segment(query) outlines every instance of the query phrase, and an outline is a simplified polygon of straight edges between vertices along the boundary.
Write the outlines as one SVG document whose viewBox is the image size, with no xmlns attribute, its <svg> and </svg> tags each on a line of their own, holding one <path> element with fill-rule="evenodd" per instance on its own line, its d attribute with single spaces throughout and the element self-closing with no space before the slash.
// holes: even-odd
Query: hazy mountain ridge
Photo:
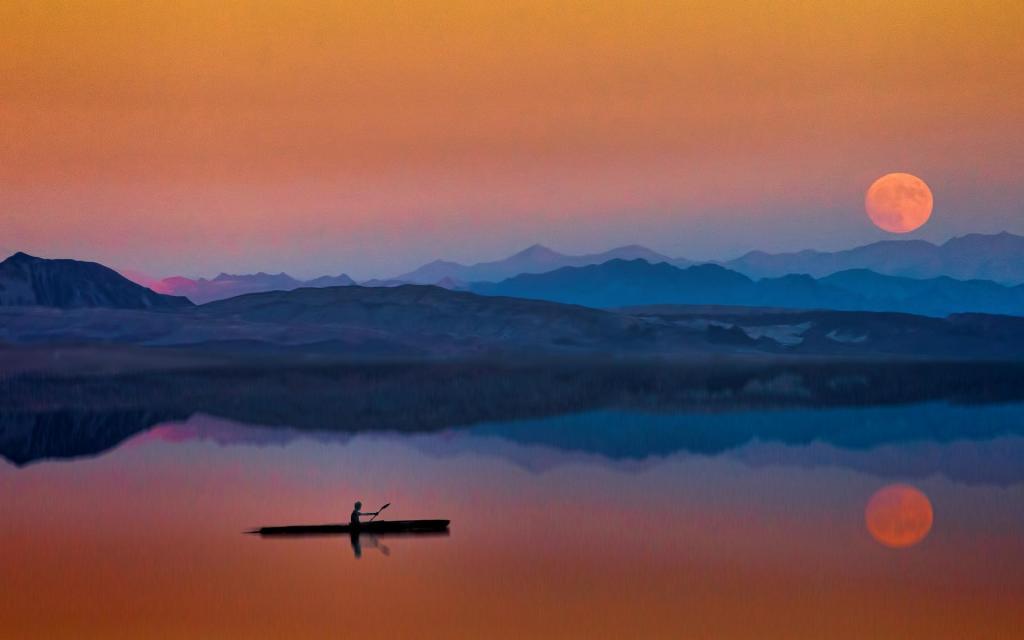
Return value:
<svg viewBox="0 0 1024 640">
<path fill-rule="evenodd" d="M 394 280 L 419 284 L 432 284 L 448 278 L 456 282 L 498 281 L 521 274 L 545 272 L 568 266 L 582 266 L 601 263 L 616 259 L 642 259 L 652 263 L 667 262 L 675 264 L 690 264 L 687 260 L 675 259 L 638 245 L 630 245 L 614 248 L 604 252 L 580 255 L 566 255 L 539 244 L 537 244 L 504 259 L 465 265 L 451 261 L 437 260 L 408 273 L 398 276 Z"/>
<path fill-rule="evenodd" d="M 755 279 L 800 274 L 821 278 L 846 270 L 866 269 L 885 275 L 925 279 L 948 277 L 963 280 L 981 279 L 1003 284 L 1024 283 L 1024 237 L 1004 232 L 997 234 L 971 234 L 951 239 L 939 246 L 923 240 L 886 240 L 838 252 L 824 252 L 812 250 L 774 254 L 754 250 L 736 259 L 700 262 L 671 257 L 639 245 L 629 245 L 591 254 L 567 255 L 538 244 L 505 258 L 468 265 L 448 260 L 436 260 L 407 273 L 391 278 L 374 278 L 358 282 L 364 286 L 394 287 L 404 284 L 430 284 L 457 290 L 468 288 L 468 283 L 497 282 L 519 275 L 551 272 L 563 267 L 599 264 L 615 259 L 628 260 L 641 259 L 654 264 L 663 262 L 679 267 L 701 264 L 717 264 Z M 176 276 L 156 280 L 134 271 L 122 271 L 127 278 L 161 293 L 185 296 L 198 304 L 249 293 L 307 287 L 343 286 L 357 283 L 347 275 L 325 276 L 303 281 L 284 273 L 233 275 L 223 273 L 212 279 Z"/>
<path fill-rule="evenodd" d="M 983 280 L 965 281 L 942 277 L 924 280 L 882 275 L 865 269 L 843 271 L 818 279 L 800 273 L 757 280 L 718 265 L 704 264 L 681 269 L 666 263 L 650 264 L 641 260 L 614 260 L 603 264 L 583 267 L 566 267 L 544 274 L 525 274 L 497 283 L 472 283 L 469 288 L 477 293 L 547 300 L 601 308 L 662 304 L 734 305 L 746 306 L 903 312 L 924 315 L 939 316 L 967 312 L 1024 315 L 1024 286 L 1009 287 Z"/>
<path fill-rule="evenodd" d="M 322 276 L 306 281 L 299 280 L 285 273 L 271 274 L 260 272 L 255 274 L 247 274 L 237 275 L 222 273 L 211 279 L 202 278 L 192 279 L 181 276 L 175 276 L 156 281 L 151 285 L 154 290 L 162 293 L 185 296 L 197 305 L 250 293 L 279 290 L 292 290 L 304 287 L 352 286 L 356 282 L 345 274 L 334 276 Z"/>
<path fill-rule="evenodd" d="M 789 253 L 770 254 L 762 251 L 753 251 L 736 259 L 721 262 L 725 266 L 755 278 L 774 277 L 794 273 L 805 273 L 815 277 L 822 277 L 841 271 L 853 269 L 869 269 L 880 274 L 924 279 L 945 276 L 963 280 L 982 279 L 1004 284 L 1024 284 L 1024 237 L 1003 232 L 996 234 L 970 234 L 953 238 L 939 245 L 921 240 L 887 240 L 837 252 L 804 251 Z"/>
<path fill-rule="evenodd" d="M 45 259 L 18 252 L 0 263 L 0 306 L 41 306 L 61 308 L 88 308 L 92 307 L 130 309 L 178 309 L 193 306 L 186 298 L 160 294 L 129 280 L 112 269 L 97 263 L 65 259 Z"/>
<path fill-rule="evenodd" d="M 437 260 L 389 281 L 433 284 L 446 277 L 461 282 L 496 282 L 523 274 L 542 273 L 569 266 L 580 267 L 616 259 L 642 259 L 652 263 L 666 262 L 679 267 L 708 263 L 719 264 L 755 279 L 805 273 L 817 278 L 852 269 L 868 269 L 881 274 L 924 279 L 946 276 L 962 280 L 980 279 L 1005 284 L 1024 284 L 1024 237 L 1003 232 L 996 234 L 970 234 L 953 238 L 940 245 L 921 240 L 885 240 L 841 251 L 829 252 L 810 250 L 774 254 L 762 251 L 753 251 L 731 260 L 694 261 L 684 258 L 673 258 L 639 245 L 629 245 L 602 252 L 576 256 L 563 254 L 538 244 L 506 258 L 468 265 L 446 260 Z"/>
</svg>

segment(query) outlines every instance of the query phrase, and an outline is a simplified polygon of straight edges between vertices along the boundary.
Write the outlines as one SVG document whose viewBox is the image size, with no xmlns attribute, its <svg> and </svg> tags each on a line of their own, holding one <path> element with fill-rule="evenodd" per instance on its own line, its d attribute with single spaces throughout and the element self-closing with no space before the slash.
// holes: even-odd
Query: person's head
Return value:
<svg viewBox="0 0 1024 640">
<path fill-rule="evenodd" d="M 356 510 L 360 510 L 362 506 L 362 505 L 361 501 L 356 501 L 354 505 L 354 507 Z"/>
</svg>

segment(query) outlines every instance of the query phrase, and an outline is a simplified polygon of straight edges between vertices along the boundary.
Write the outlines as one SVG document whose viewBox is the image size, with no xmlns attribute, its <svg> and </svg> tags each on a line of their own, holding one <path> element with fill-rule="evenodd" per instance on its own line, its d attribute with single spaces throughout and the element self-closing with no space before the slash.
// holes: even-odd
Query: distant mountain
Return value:
<svg viewBox="0 0 1024 640">
<path fill-rule="evenodd" d="M 653 264 L 640 260 L 628 261 L 614 260 L 600 265 L 562 268 L 548 273 L 522 275 L 497 283 L 474 283 L 470 288 L 477 293 L 547 300 L 602 308 L 663 304 L 733 305 L 792 308 L 890 311 L 942 316 L 953 313 L 974 312 L 1024 315 L 1024 286 L 1009 287 L 982 280 L 961 281 L 946 277 L 923 280 L 882 275 L 866 270 L 843 271 L 821 279 L 805 275 L 789 275 L 756 281 L 744 275 L 717 265 L 698 265 L 682 269 L 664 263 Z"/>
<path fill-rule="evenodd" d="M 614 307 L 657 304 L 697 304 L 802 307 L 829 307 L 846 301 L 848 297 L 843 291 L 822 284 L 806 276 L 789 276 L 780 279 L 757 282 L 744 275 L 717 265 L 703 264 L 681 269 L 665 263 L 651 264 L 643 260 L 613 260 L 602 264 L 579 267 L 566 267 L 548 273 L 522 275 L 497 283 L 475 283 L 470 288 L 478 293 L 548 300 L 595 307 Z"/>
<path fill-rule="evenodd" d="M 804 273 L 818 278 L 849 269 L 869 269 L 881 274 L 917 278 L 931 278 L 946 276 L 962 280 L 983 279 L 1005 284 L 1024 284 L 1024 237 L 1004 232 L 995 235 L 972 234 L 954 238 L 940 245 L 918 240 L 895 240 L 878 242 L 852 249 L 835 252 L 804 251 L 793 253 L 771 254 L 760 251 L 751 252 L 737 259 L 721 263 L 727 267 L 755 278 L 772 277 L 795 273 Z"/>
<path fill-rule="evenodd" d="M 879 310 L 903 311 L 926 315 L 946 315 L 952 313 L 975 312 L 1015 315 L 1024 315 L 1024 285 L 1009 287 L 987 280 L 959 280 L 946 276 L 924 279 L 919 279 L 882 275 L 866 269 L 853 269 L 832 274 L 817 281 L 857 295 L 862 299 L 861 308 Z"/>
<path fill-rule="evenodd" d="M 566 255 L 537 244 L 502 260 L 465 265 L 453 262 L 438 260 L 425 265 L 413 271 L 396 277 L 396 281 L 419 284 L 431 284 L 450 279 L 455 282 L 491 282 L 503 280 L 520 274 L 541 273 L 568 266 L 582 266 L 602 263 L 616 259 L 629 260 L 640 259 L 652 263 L 666 262 L 681 265 L 690 264 L 685 260 L 672 258 L 638 245 L 623 246 L 600 253 L 580 255 Z"/>
<path fill-rule="evenodd" d="M 201 278 L 193 279 L 180 276 L 169 277 L 155 282 L 151 285 L 153 289 L 162 293 L 185 296 L 197 305 L 249 293 L 280 290 L 285 291 L 305 287 L 321 287 L 346 286 L 356 284 L 351 278 L 344 274 L 336 276 L 323 276 L 307 281 L 298 280 L 285 273 L 271 274 L 260 272 L 255 274 L 235 275 L 222 273 L 212 279 Z"/>
<path fill-rule="evenodd" d="M 741 304 L 746 297 L 744 293 L 752 287 L 753 281 L 745 276 L 716 265 L 701 265 L 680 269 L 664 262 L 653 264 L 641 259 L 631 260 L 612 260 L 601 264 L 578 267 L 564 267 L 545 273 L 519 275 L 497 283 L 472 283 L 471 290 L 478 293 L 555 301 L 594 307 L 612 307 L 645 304 L 693 302 L 698 303 Z"/>
<path fill-rule="evenodd" d="M 357 283 L 365 287 L 396 287 L 414 283 L 405 280 L 395 279 L 373 279 Z M 428 284 L 451 290 L 462 290 L 466 289 L 466 283 L 457 280 L 451 277 L 445 277 L 433 282 L 415 283 L 418 284 Z"/>
<path fill-rule="evenodd" d="M 0 263 L 0 306 L 39 306 L 65 308 L 97 307 L 123 309 L 178 309 L 192 306 L 188 299 L 157 293 L 129 280 L 113 270 L 96 263 L 64 259 L 44 259 L 18 252 Z"/>
<path fill-rule="evenodd" d="M 340 286 L 350 286 L 355 284 L 354 280 L 345 274 L 340 274 L 336 276 L 322 276 L 306 281 L 301 282 L 303 287 L 309 287 L 318 288 Z"/>
</svg>

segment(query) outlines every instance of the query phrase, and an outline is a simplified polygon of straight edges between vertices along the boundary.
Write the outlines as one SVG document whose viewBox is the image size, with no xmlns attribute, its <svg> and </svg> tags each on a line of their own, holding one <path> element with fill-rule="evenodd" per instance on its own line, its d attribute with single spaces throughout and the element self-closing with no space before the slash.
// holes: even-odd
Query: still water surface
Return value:
<svg viewBox="0 0 1024 640">
<path fill-rule="evenodd" d="M 0 461 L 0 637 L 418 637 L 1001 638 L 1021 637 L 1024 618 L 1024 404 L 961 406 L 927 402 L 910 406 L 669 413 L 602 411 L 412 434 L 372 433 L 342 435 L 248 425 L 202 415 L 159 424 L 93 457 L 35 461 L 20 466 Z M 446 518 L 452 521 L 449 537 L 361 538 L 359 558 L 347 536 L 270 540 L 242 533 L 253 526 L 344 521 L 356 498 L 369 508 L 390 501 L 387 518 Z M 868 529 L 866 509 L 875 493 L 895 483 L 919 490 L 934 516 L 929 524 L 914 520 L 913 504 L 881 514 L 888 526 L 910 528 L 910 544 L 895 549 Z"/>
</svg>

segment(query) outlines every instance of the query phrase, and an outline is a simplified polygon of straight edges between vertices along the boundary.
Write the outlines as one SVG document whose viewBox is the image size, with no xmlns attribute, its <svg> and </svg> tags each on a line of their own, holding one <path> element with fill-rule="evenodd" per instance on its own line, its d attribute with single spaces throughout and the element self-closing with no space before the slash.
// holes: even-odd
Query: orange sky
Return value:
<svg viewBox="0 0 1024 640">
<path fill-rule="evenodd" d="M 0 5 L 0 248 L 88 258 L 162 274 L 258 269 L 388 275 L 438 256 L 471 262 L 539 242 L 576 252 L 638 242 L 674 255 L 723 258 L 746 249 L 839 248 L 883 237 L 862 214 L 863 192 L 874 178 L 891 171 L 907 171 L 924 177 L 936 194 L 935 216 L 916 236 L 937 240 L 968 231 L 1024 231 L 1024 130 L 1024 3 L 1015 0 L 966 3 L 949 1 L 747 2 L 417 2 L 45 2 L 9 0 Z"/>
</svg>

